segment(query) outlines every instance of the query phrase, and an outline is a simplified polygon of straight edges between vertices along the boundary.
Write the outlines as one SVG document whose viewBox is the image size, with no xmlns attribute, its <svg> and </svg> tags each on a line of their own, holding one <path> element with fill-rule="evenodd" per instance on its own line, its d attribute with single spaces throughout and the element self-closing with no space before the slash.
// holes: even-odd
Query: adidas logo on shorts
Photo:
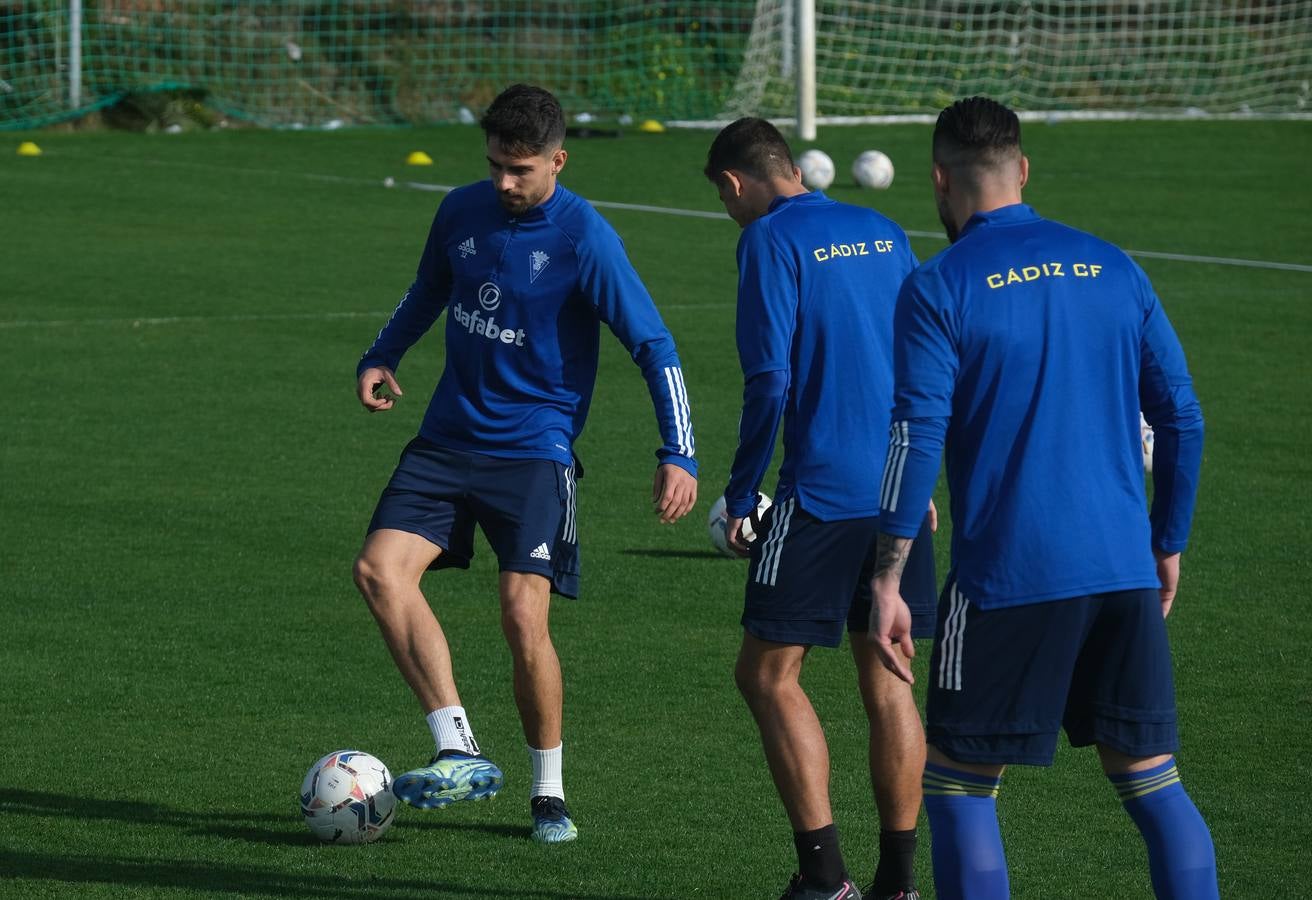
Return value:
<svg viewBox="0 0 1312 900">
<path fill-rule="evenodd" d="M 551 557 L 547 544 L 543 543 L 531 552 L 530 556 L 535 559 L 540 559 L 546 561 L 550 561 Z"/>
</svg>

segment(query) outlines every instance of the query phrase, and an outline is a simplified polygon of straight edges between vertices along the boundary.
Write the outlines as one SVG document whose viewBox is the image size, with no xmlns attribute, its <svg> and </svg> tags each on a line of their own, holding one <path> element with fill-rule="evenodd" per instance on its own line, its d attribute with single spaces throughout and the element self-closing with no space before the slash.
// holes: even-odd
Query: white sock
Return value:
<svg viewBox="0 0 1312 900">
<path fill-rule="evenodd" d="M 449 749 L 455 750 L 477 756 L 480 751 L 464 709 L 460 706 L 450 706 L 427 713 L 426 719 L 433 736 L 438 752 Z"/>
<path fill-rule="evenodd" d="M 548 796 L 564 799 L 562 772 L 562 757 L 563 743 L 552 749 L 542 750 L 528 747 L 533 773 L 533 780 L 529 797 Z"/>
</svg>

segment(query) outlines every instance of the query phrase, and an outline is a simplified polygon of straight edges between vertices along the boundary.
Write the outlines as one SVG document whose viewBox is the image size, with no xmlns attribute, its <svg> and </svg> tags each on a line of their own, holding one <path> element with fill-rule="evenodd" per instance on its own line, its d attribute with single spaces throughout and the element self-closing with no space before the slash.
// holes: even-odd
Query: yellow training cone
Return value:
<svg viewBox="0 0 1312 900">
<path fill-rule="evenodd" d="M 423 151 L 414 151 L 407 156 L 406 161 L 407 165 L 424 166 L 432 165 L 433 161 L 431 157 Z"/>
<path fill-rule="evenodd" d="M 647 133 L 662 133 L 666 130 L 664 125 L 660 121 L 649 119 L 642 122 L 639 126 L 640 130 Z"/>
<path fill-rule="evenodd" d="M 17 149 L 17 154 L 21 156 L 29 156 L 33 157 L 42 155 L 42 151 L 36 143 L 29 141 L 25 141 L 20 144 Z"/>
</svg>

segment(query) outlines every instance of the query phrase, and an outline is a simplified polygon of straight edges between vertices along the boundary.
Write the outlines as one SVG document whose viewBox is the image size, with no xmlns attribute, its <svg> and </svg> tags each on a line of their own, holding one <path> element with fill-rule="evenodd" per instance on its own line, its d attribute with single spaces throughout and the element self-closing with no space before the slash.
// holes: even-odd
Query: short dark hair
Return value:
<svg viewBox="0 0 1312 900">
<path fill-rule="evenodd" d="M 986 97 L 976 96 L 957 101 L 944 109 L 938 117 L 933 134 L 932 152 L 934 161 L 949 168 L 964 166 L 992 168 L 1004 162 L 1018 158 L 1021 154 L 1020 122 L 1017 114 L 1004 105 Z"/>
<path fill-rule="evenodd" d="M 735 121 L 720 131 L 709 149 L 704 173 L 709 180 L 718 184 L 723 172 L 730 169 L 739 171 L 764 182 L 772 177 L 790 177 L 794 169 L 793 157 L 786 141 L 777 128 L 765 119 L 745 116 Z"/>
<path fill-rule="evenodd" d="M 543 88 L 522 83 L 513 85 L 497 96 L 481 118 L 480 124 L 487 138 L 496 137 L 504 150 L 514 156 L 538 155 L 561 146 L 566 133 L 565 120 L 561 106 L 555 96 Z"/>
</svg>

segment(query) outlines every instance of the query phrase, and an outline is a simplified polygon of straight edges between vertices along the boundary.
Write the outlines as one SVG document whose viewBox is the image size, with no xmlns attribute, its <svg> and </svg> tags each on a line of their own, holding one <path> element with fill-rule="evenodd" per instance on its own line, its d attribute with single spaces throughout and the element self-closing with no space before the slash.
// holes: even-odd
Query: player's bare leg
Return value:
<svg viewBox="0 0 1312 900">
<path fill-rule="evenodd" d="M 914 861 L 917 841 L 915 832 L 922 800 L 922 779 L 926 754 L 924 731 L 910 686 L 892 673 L 882 664 L 872 644 L 859 634 L 853 634 L 851 642 L 860 690 L 869 723 L 869 762 L 872 788 L 880 823 L 879 856 L 873 884 L 865 894 L 872 898 L 915 896 Z"/>
<path fill-rule="evenodd" d="M 450 653 L 444 634 L 427 600 L 420 589 L 420 580 L 427 567 L 441 554 L 441 549 L 418 535 L 391 529 L 379 529 L 368 536 L 354 566 L 354 579 L 379 627 L 385 642 L 402 676 L 426 712 L 460 703 L 454 680 Z"/>
<path fill-rule="evenodd" d="M 800 832 L 813 830 L 833 823 L 829 794 L 829 754 L 821 724 L 799 681 L 802 664 L 808 647 L 765 641 L 745 633 L 735 671 L 736 682 L 759 728 L 767 763 L 794 830 Z"/>
<path fill-rule="evenodd" d="M 869 722 L 870 735 L 869 760 L 873 792 L 882 828 L 886 830 L 907 830 L 916 828 L 922 797 L 922 776 L 926 755 L 925 735 L 911 688 L 882 665 L 872 645 L 857 636 L 851 641 L 861 694 Z"/>
<path fill-rule="evenodd" d="M 418 535 L 392 529 L 379 529 L 369 535 L 353 569 L 356 583 L 369 606 L 398 669 L 424 709 L 439 750 L 427 765 L 401 774 L 393 783 L 393 792 L 405 802 L 421 808 L 439 808 L 460 800 L 477 800 L 495 796 L 503 777 L 499 769 L 479 753 L 456 689 L 449 649 L 443 632 L 419 586 L 424 571 L 441 553 L 440 548 Z M 445 744 L 440 733 L 452 738 Z"/>
<path fill-rule="evenodd" d="M 533 748 L 548 749 L 560 745 L 562 730 L 563 686 L 560 663 L 549 634 L 550 581 L 541 575 L 503 571 L 500 576 L 501 624 L 514 664 L 514 693 L 527 743 Z"/>
<path fill-rule="evenodd" d="M 809 647 L 765 641 L 745 632 L 735 671 L 735 680 L 758 726 L 767 763 L 793 829 L 799 868 L 786 893 L 790 897 L 827 898 L 854 895 L 856 889 L 847 876 L 830 807 L 828 750 L 821 724 L 798 679 Z"/>
<path fill-rule="evenodd" d="M 512 655 L 514 693 L 533 769 L 533 783 L 530 789 L 530 809 L 533 825 L 531 836 L 538 842 L 550 844 L 565 843 L 577 839 L 578 831 L 564 802 L 562 759 L 563 684 L 559 660 L 549 634 L 550 581 L 539 574 L 502 572 L 500 580 L 502 630 Z"/>
</svg>

